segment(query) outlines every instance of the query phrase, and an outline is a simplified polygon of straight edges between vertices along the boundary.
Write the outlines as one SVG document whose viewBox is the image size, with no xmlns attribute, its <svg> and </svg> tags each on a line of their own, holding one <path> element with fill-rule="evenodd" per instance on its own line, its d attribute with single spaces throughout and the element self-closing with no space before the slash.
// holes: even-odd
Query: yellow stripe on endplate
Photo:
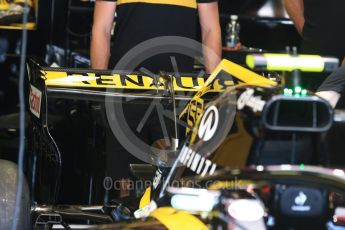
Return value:
<svg viewBox="0 0 345 230">
<path fill-rule="evenodd" d="M 168 207 L 164 207 L 156 210 L 151 213 L 150 216 L 154 217 L 168 229 L 171 230 L 179 230 L 183 229 L 194 230 L 208 230 L 207 226 L 200 220 L 196 217 L 184 211 L 177 211 L 176 209 Z"/>
<path fill-rule="evenodd" d="M 196 0 L 119 0 L 117 1 L 117 5 L 119 5 L 133 3 L 144 3 L 153 4 L 172 5 L 186 7 L 195 9 L 197 8 L 197 4 Z"/>
<path fill-rule="evenodd" d="M 266 87 L 277 86 L 277 83 L 262 76 L 257 74 L 256 73 L 237 64 L 228 60 L 223 59 L 219 65 L 216 70 L 217 73 L 221 70 L 222 70 L 232 75 L 232 77 L 236 78 L 246 84 L 251 85 Z"/>
</svg>

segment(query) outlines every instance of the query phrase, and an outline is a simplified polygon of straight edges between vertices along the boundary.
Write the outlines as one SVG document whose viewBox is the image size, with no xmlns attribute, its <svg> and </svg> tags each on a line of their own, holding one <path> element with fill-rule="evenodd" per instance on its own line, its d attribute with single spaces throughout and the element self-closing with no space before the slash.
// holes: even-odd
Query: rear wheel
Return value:
<svg viewBox="0 0 345 230">
<path fill-rule="evenodd" d="M 4 160 L 0 160 L 0 225 L 3 230 L 11 229 L 13 222 L 14 215 L 14 211 L 16 206 L 16 198 L 18 183 L 18 168 L 16 164 L 12 162 Z M 26 181 L 24 178 L 23 184 L 23 188 L 21 197 L 20 208 L 19 206 L 20 213 L 17 220 L 17 229 L 25 230 L 30 228 L 30 200 L 28 186 Z"/>
</svg>

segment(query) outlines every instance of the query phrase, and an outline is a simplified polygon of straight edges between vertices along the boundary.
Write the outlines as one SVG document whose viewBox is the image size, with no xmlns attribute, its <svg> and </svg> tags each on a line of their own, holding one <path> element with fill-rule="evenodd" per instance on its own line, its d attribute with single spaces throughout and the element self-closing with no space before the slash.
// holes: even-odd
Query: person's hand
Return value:
<svg viewBox="0 0 345 230">
<path fill-rule="evenodd" d="M 223 50 L 228 51 L 237 51 L 241 50 L 242 46 L 243 45 L 239 42 L 240 43 L 237 43 L 235 47 L 223 47 Z"/>
<path fill-rule="evenodd" d="M 156 155 L 159 159 L 161 161 L 165 163 L 167 163 L 169 159 L 168 152 L 167 150 L 171 147 L 166 144 L 170 142 L 166 142 L 169 140 L 163 139 L 158 139 L 160 140 L 156 140 L 152 145 L 152 147 L 154 151 L 157 155 Z"/>
<path fill-rule="evenodd" d="M 316 95 L 326 100 L 331 104 L 332 108 L 336 108 L 335 107 L 341 95 L 338 93 L 334 91 L 319 91 L 321 92 L 317 92 Z"/>
</svg>

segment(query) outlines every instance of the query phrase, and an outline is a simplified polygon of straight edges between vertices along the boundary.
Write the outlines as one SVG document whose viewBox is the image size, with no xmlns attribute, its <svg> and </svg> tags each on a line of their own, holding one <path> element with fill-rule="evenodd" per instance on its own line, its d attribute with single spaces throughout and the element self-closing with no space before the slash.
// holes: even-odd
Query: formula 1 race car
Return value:
<svg viewBox="0 0 345 230">
<path fill-rule="evenodd" d="M 291 164 L 272 166 L 259 165 L 265 140 L 272 133 L 290 133 L 294 138 L 302 133 L 306 135 L 324 133 L 332 126 L 334 114 L 329 103 L 297 85 L 281 85 L 278 79 L 268 79 L 227 60 L 223 60 L 214 73 L 206 78 L 194 76 L 175 76 L 163 73 L 158 78 L 136 74 L 103 72 L 39 67 L 35 62 L 31 64 L 29 73 L 30 81 L 30 99 L 31 125 L 28 143 L 27 176 L 31 194 L 24 188 L 23 209 L 23 218 L 20 222 L 24 228 L 43 229 L 221 229 L 337 229 L 343 225 L 345 185 L 345 172 L 340 169 L 331 169 L 299 165 L 298 156 L 293 150 L 289 156 Z M 158 98 L 168 101 L 169 105 L 173 104 L 173 117 L 185 120 L 184 138 L 182 142 L 175 125 L 173 131 L 173 138 L 181 140 L 168 151 L 161 150 L 149 152 L 147 158 L 150 165 L 131 165 L 132 173 L 140 180 L 151 177 L 153 182 L 137 195 L 127 199 L 118 199 L 96 205 L 91 202 L 79 205 L 59 205 L 63 162 L 59 144 L 52 132 L 61 117 L 49 115 L 49 99 L 54 98 L 53 103 L 58 104 L 57 98 L 102 101 L 104 97 L 114 99 L 107 102 L 114 105 L 124 95 L 139 98 Z M 0 219 L 9 227 L 12 220 L 7 217 L 14 209 L 13 197 L 16 185 L 1 187 L 0 194 L 13 194 L 3 202 L 5 213 Z M 81 105 L 74 101 L 70 106 L 67 116 L 74 116 Z M 175 109 L 177 100 L 187 101 L 179 112 Z M 225 167 L 224 158 L 230 159 L 233 163 L 232 167 Z M 12 166 L 0 167 L 5 172 Z M 236 152 L 242 146 L 246 152 Z M 26 209 L 31 202 L 31 212 Z M 92 183 L 88 194 L 92 194 Z M 323 164 L 321 157 L 317 163 Z M 25 219 L 29 214 L 31 221 Z M 255 63 L 256 57 L 249 62 Z M 188 176 L 182 177 L 184 171 Z M 189 96 L 185 91 L 192 92 Z M 251 139 L 248 143 L 248 135 Z"/>
</svg>

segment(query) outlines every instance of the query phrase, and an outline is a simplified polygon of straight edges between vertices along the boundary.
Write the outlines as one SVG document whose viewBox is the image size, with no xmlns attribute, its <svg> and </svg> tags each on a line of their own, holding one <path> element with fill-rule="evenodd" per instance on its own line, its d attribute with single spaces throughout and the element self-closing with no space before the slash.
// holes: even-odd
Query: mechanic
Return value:
<svg viewBox="0 0 345 230">
<path fill-rule="evenodd" d="M 91 45 L 91 61 L 93 69 L 114 69 L 118 61 L 129 51 L 134 47 L 139 44 L 150 39 L 163 36 L 180 36 L 196 40 L 197 34 L 197 13 L 199 16 L 199 20 L 201 28 L 201 36 L 202 44 L 209 48 L 204 50 L 204 57 L 205 69 L 207 73 L 211 73 L 220 62 L 221 52 L 221 33 L 219 19 L 218 4 L 217 0 L 102 0 L 97 0 L 95 4 L 94 17 Z M 138 163 L 136 159 L 123 148 L 120 143 L 116 143 L 113 139 L 106 142 L 113 142 L 112 146 L 107 146 L 108 151 L 114 153 L 107 156 L 107 174 L 109 174 L 115 179 L 122 179 L 122 186 L 119 197 L 129 196 L 129 192 L 124 187 L 128 187 L 129 179 L 129 163 Z M 175 54 L 164 54 L 152 57 L 139 65 L 156 74 L 161 70 L 172 72 L 173 68 L 170 57 L 175 56 L 177 63 L 179 72 L 193 72 L 194 59 L 183 55 Z M 136 122 L 140 121 L 143 116 L 139 111 L 146 109 L 147 105 L 136 105 L 134 112 L 133 108 L 123 108 L 126 115 L 127 122 L 134 131 L 137 126 Z M 141 134 L 141 139 L 156 146 L 160 146 L 160 143 L 155 141 L 160 139 L 156 124 L 151 123 L 149 128 L 144 128 Z M 111 35 L 113 20 L 116 12 L 116 23 L 112 47 L 111 46 Z M 150 120 L 159 120 L 151 117 Z M 107 139 L 110 136 L 108 129 Z M 147 137 L 153 134 L 157 136 Z M 130 107 L 125 104 L 124 107 Z"/>
<path fill-rule="evenodd" d="M 202 43 L 217 55 L 212 55 L 207 50 L 204 54 L 206 72 L 211 73 L 220 61 L 221 51 L 221 35 L 217 0 L 186 0 L 182 1 L 178 0 L 107 0 L 103 1 L 99 0 L 95 3 L 94 22 L 92 33 L 91 56 L 92 67 L 96 69 L 102 69 L 113 68 L 120 59 L 131 49 L 140 43 L 156 37 L 165 36 L 178 36 L 196 39 L 197 23 L 197 19 L 196 14 L 198 13 L 201 27 L 202 37 Z M 170 55 L 164 55 L 170 59 L 155 58 L 151 62 L 155 62 L 147 65 L 154 68 L 158 65 L 161 70 L 168 70 L 171 66 Z M 117 16 L 114 37 L 114 43 L 112 48 L 110 48 L 110 41 L 113 19 L 116 11 Z M 192 59 L 185 63 L 178 63 L 183 72 L 192 70 L 193 64 Z"/>
<path fill-rule="evenodd" d="M 345 66 L 342 66 L 331 74 L 321 85 L 317 91 L 317 95 L 327 100 L 332 106 L 334 108 L 340 98 L 340 96 L 345 94 Z"/>
<path fill-rule="evenodd" d="M 332 0 L 328 1 L 322 0 L 284 0 L 287 11 L 294 22 L 296 28 L 303 38 L 301 46 L 301 53 L 311 54 L 315 54 L 323 56 L 333 56 L 338 58 L 340 62 L 344 59 L 345 53 L 345 30 L 343 29 L 345 25 L 345 1 L 341 0 Z M 323 73 L 304 73 L 302 81 L 306 81 L 305 84 L 307 89 L 318 91 L 317 95 L 323 97 L 331 103 L 334 108 L 341 109 L 345 109 L 345 97 L 340 97 L 339 88 L 329 89 L 329 83 L 334 83 L 334 79 L 341 79 L 341 68 L 325 80 L 327 76 Z M 345 131 L 342 125 L 334 125 L 327 135 L 328 150 L 331 164 L 341 165 L 345 164 L 342 156 L 345 145 Z"/>
<path fill-rule="evenodd" d="M 317 54 L 323 56 L 333 56 L 338 57 L 341 62 L 345 56 L 345 30 L 341 29 L 345 26 L 345 1 L 341 0 L 333 0 L 329 1 L 321 0 L 283 0 L 288 13 L 293 21 L 297 30 L 301 35 L 303 39 L 301 50 L 302 53 L 311 54 Z"/>
</svg>

